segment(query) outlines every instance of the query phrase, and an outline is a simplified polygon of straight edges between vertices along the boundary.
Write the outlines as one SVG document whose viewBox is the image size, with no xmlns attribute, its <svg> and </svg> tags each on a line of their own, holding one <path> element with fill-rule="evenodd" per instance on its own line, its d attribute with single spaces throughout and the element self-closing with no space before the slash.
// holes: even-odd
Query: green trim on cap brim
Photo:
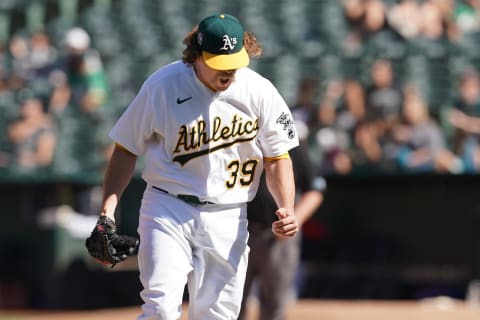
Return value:
<svg viewBox="0 0 480 320">
<path fill-rule="evenodd" d="M 208 66 L 213 69 L 218 70 L 232 70 L 239 69 L 245 67 L 249 65 L 249 56 L 245 48 L 243 47 L 239 52 L 231 54 L 213 54 L 203 51 L 202 54 L 203 59 Z"/>
</svg>

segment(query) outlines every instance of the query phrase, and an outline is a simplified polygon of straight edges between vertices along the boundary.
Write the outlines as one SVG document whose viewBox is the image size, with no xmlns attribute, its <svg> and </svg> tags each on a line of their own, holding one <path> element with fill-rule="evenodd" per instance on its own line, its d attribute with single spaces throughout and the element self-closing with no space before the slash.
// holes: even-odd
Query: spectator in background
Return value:
<svg viewBox="0 0 480 320">
<path fill-rule="evenodd" d="M 453 148 L 454 152 L 462 157 L 464 161 L 466 172 L 478 172 L 480 169 L 480 149 L 479 145 L 480 137 L 480 79 L 477 71 L 472 68 L 467 68 L 460 77 L 458 96 L 453 103 L 453 107 L 450 112 L 449 121 L 454 128 L 453 139 Z"/>
<path fill-rule="evenodd" d="M 37 169 L 48 168 L 52 163 L 54 155 L 56 142 L 56 136 L 54 124 L 50 115 L 46 112 L 44 104 L 42 100 L 36 97 L 31 96 L 26 98 L 21 104 L 20 119 L 12 122 L 8 128 L 8 136 L 12 144 L 13 153 L 11 167 L 19 171 L 29 171 Z"/>
<path fill-rule="evenodd" d="M 108 103 L 109 95 L 108 88 L 102 62 L 99 53 L 95 49 L 91 47 L 90 37 L 86 31 L 78 26 L 67 31 L 65 35 L 65 43 L 66 55 L 61 62 L 61 69 L 68 75 L 69 81 L 72 91 L 74 102 L 83 112 L 92 113 L 97 112 L 100 108 Z"/>
<path fill-rule="evenodd" d="M 390 26 L 404 38 L 407 39 L 411 39 L 415 38 L 419 36 L 422 22 L 421 21 L 422 19 L 419 4 L 417 0 L 400 0 L 390 8 L 387 14 L 387 18 Z"/>
<path fill-rule="evenodd" d="M 19 77 L 23 78 L 27 78 L 31 68 L 30 53 L 28 38 L 21 34 L 16 34 L 10 39 L 9 44 L 9 49 L 10 65 L 11 73 Z"/>
<path fill-rule="evenodd" d="M 29 89 L 25 88 L 19 92 L 18 98 L 20 103 L 19 110 L 20 116 L 7 127 L 7 134 L 11 145 L 10 152 L 11 155 L 7 170 L 10 177 L 15 177 L 24 176 L 30 179 L 46 178 L 50 176 L 52 168 L 54 164 L 54 158 L 57 145 L 57 134 L 55 124 L 46 107 L 44 98 L 37 95 Z M 57 191 L 53 184 L 46 183 L 38 187 L 28 188 L 22 198 L 22 210 L 20 210 L 18 219 L 27 225 L 33 226 L 37 226 L 37 220 L 40 211 L 56 204 L 58 195 Z"/>
<path fill-rule="evenodd" d="M 49 112 L 55 115 L 60 115 L 66 112 L 72 112 L 71 101 L 71 89 L 68 83 L 67 75 L 61 70 L 56 70 L 49 75 L 49 80 L 52 86 L 52 92 L 50 96 L 49 103 Z"/>
<path fill-rule="evenodd" d="M 343 105 L 344 105 L 341 109 L 346 111 L 347 109 L 350 114 L 349 117 L 353 117 L 352 126 L 362 121 L 365 117 L 365 93 L 363 88 L 360 82 L 353 78 L 347 78 L 344 82 L 343 101 Z"/>
<path fill-rule="evenodd" d="M 371 83 L 365 88 L 365 117 L 363 122 L 358 125 L 355 133 L 356 165 L 366 166 L 376 170 L 378 165 L 382 165 L 385 158 L 384 150 L 390 141 L 391 128 L 399 122 L 403 100 L 403 94 L 400 88 L 395 81 L 394 72 L 391 64 L 388 60 L 382 59 L 378 59 L 373 64 L 370 70 Z"/>
<path fill-rule="evenodd" d="M 426 40 L 448 40 L 450 23 L 449 17 L 445 17 L 445 11 L 444 7 L 439 4 L 443 1 L 437 1 L 427 0 L 422 3 L 420 7 L 420 14 L 422 18 L 421 29 L 421 39 Z"/>
<path fill-rule="evenodd" d="M 366 9 L 365 8 L 365 2 L 362 0 L 342 0 L 341 3 L 343 10 L 344 16 L 346 20 L 350 30 L 358 30 L 359 33 L 363 28 L 365 13 Z"/>
<path fill-rule="evenodd" d="M 78 26 L 67 31 L 65 35 L 65 44 L 67 52 L 66 60 L 67 66 L 66 72 L 71 93 L 71 104 L 77 112 L 76 119 L 82 122 L 83 127 L 78 133 L 84 150 L 96 150 L 95 154 L 103 154 L 105 149 L 109 149 L 110 145 L 110 141 L 106 139 L 108 130 L 113 120 L 110 115 L 112 111 L 109 107 L 110 99 L 110 95 L 105 73 L 99 52 L 91 46 L 90 38 L 87 32 Z M 103 171 L 103 165 L 106 164 L 106 159 L 102 157 L 96 160 L 93 155 L 85 162 L 91 162 L 91 166 L 88 166 L 83 169 L 99 170 Z M 98 138 L 103 136 L 103 140 Z"/>
<path fill-rule="evenodd" d="M 29 35 L 19 33 L 12 38 L 9 43 L 10 67 L 11 73 L 28 81 L 34 80 L 40 78 L 46 78 L 51 70 L 52 70 L 57 60 L 57 50 L 51 45 L 49 35 L 42 31 L 37 31 Z"/>
<path fill-rule="evenodd" d="M 106 142 L 108 129 L 111 121 L 108 106 L 110 97 L 102 62 L 98 51 L 92 46 L 90 37 L 84 29 L 79 27 L 75 27 L 66 31 L 64 37 L 64 51 L 55 68 L 48 76 L 53 90 L 49 100 L 51 111 L 55 116 L 60 134 L 58 146 L 61 151 L 56 154 L 55 171 L 60 174 L 77 175 L 83 182 L 69 185 L 72 203 L 70 204 L 74 212 L 90 215 L 98 213 L 100 204 L 98 200 L 101 189 L 90 181 L 103 173 L 111 150 L 110 141 Z"/>
<path fill-rule="evenodd" d="M 363 119 L 365 114 L 364 95 L 363 89 L 359 82 L 353 79 L 347 79 L 345 80 L 334 80 L 328 83 L 325 93 L 320 102 L 317 116 L 320 128 L 316 133 L 316 141 L 319 147 L 319 151 L 324 154 L 321 163 L 322 172 L 326 174 L 347 174 L 351 172 L 352 168 L 352 161 L 349 149 L 352 143 L 353 133 L 355 126 Z"/>
<path fill-rule="evenodd" d="M 30 53 L 29 53 L 32 72 L 32 77 L 48 77 L 53 68 L 57 60 L 57 50 L 52 46 L 50 42 L 50 38 L 48 34 L 42 31 L 36 31 L 31 35 L 30 40 Z"/>
<path fill-rule="evenodd" d="M 317 114 L 317 121 L 323 126 L 334 126 L 348 132 L 352 130 L 356 124 L 364 119 L 365 115 L 365 97 L 363 88 L 357 80 L 350 78 L 343 80 L 333 80 L 328 83 L 324 94 L 320 102 Z"/>
<path fill-rule="evenodd" d="M 414 46 L 418 49 L 419 53 L 423 54 L 430 58 L 436 58 L 447 54 L 452 42 L 458 40 L 459 33 L 457 32 L 457 28 L 452 18 L 453 14 L 453 8 L 452 1 L 448 0 L 439 1 L 433 0 L 425 0 L 420 5 L 420 16 L 422 17 L 420 27 L 420 34 L 413 41 Z"/>
<path fill-rule="evenodd" d="M 354 52 L 365 46 L 370 42 L 379 36 L 383 36 L 384 31 L 390 31 L 386 17 L 386 6 L 381 0 L 342 0 L 342 4 L 344 15 L 348 28 L 348 33 L 346 38 L 344 41 L 344 49 L 350 52 Z"/>
<path fill-rule="evenodd" d="M 292 114 L 294 118 L 298 120 L 307 125 L 309 130 L 313 130 L 317 125 L 316 117 L 317 109 L 316 97 L 318 85 L 317 81 L 308 77 L 304 77 L 306 78 L 301 79 L 298 85 L 297 92 L 297 100 L 291 109 Z"/>
<path fill-rule="evenodd" d="M 453 15 L 453 18 L 458 30 L 461 35 L 476 33 L 480 31 L 480 1 L 476 0 L 464 0 L 462 1 L 455 1 L 455 7 Z"/>
<path fill-rule="evenodd" d="M 78 159 L 80 159 L 80 170 L 89 171 L 103 171 L 103 165 L 107 162 L 102 157 L 98 157 L 104 147 L 105 139 L 101 140 L 97 137 L 105 137 L 111 120 L 107 106 L 109 102 L 109 93 L 102 62 L 99 53 L 91 46 L 90 37 L 86 31 L 78 26 L 66 31 L 64 40 L 66 53 L 59 62 L 60 70 L 54 70 L 59 75 L 66 74 L 67 82 L 55 88 L 54 94 L 64 95 L 65 99 L 69 98 L 68 105 L 71 110 L 65 110 L 64 115 L 75 119 L 79 125 L 71 142 L 74 153 L 78 153 Z"/>
<path fill-rule="evenodd" d="M 386 7 L 383 1 L 379 0 L 364 0 L 365 6 L 364 29 L 365 36 L 369 37 L 373 36 L 381 32 L 389 29 L 388 22 L 386 19 Z"/>
<path fill-rule="evenodd" d="M 383 59 L 378 59 L 372 63 L 370 70 L 370 84 L 366 86 L 365 93 L 365 112 L 366 120 L 370 122 L 378 122 L 377 125 L 383 125 L 388 127 L 388 123 L 395 122 L 399 117 L 403 99 L 402 92 L 396 81 L 394 71 L 390 61 Z"/>
<path fill-rule="evenodd" d="M 8 79 L 5 77 L 0 77 L 0 168 L 4 168 L 9 166 L 10 161 L 11 145 L 7 133 L 7 128 L 10 122 L 17 118 L 19 113 L 19 109 L 15 100 L 15 96 L 8 86 Z"/>
<path fill-rule="evenodd" d="M 397 3 L 392 5 L 388 11 L 387 15 L 389 24 L 394 31 L 404 40 L 403 48 L 405 49 L 403 54 L 407 54 L 407 58 L 424 56 L 426 65 L 438 71 L 438 67 L 432 66 L 427 62 L 429 58 L 436 59 L 445 57 L 449 52 L 454 42 L 457 42 L 459 35 L 458 29 L 453 19 L 453 14 L 455 1 L 451 0 L 427 0 L 423 1 L 407 0 L 402 0 Z M 430 84 L 435 83 L 438 77 L 434 77 L 425 81 Z"/>
<path fill-rule="evenodd" d="M 399 168 L 405 172 L 412 173 L 426 172 L 429 173 L 453 173 L 457 174 L 463 172 L 463 166 L 461 160 L 457 157 L 447 148 L 446 141 L 440 126 L 430 117 L 427 106 L 424 99 L 413 88 L 407 88 L 402 110 L 403 122 L 395 126 L 392 131 L 393 140 L 397 143 L 397 151 L 394 157 Z"/>
<path fill-rule="evenodd" d="M 342 0 L 341 2 L 345 19 L 348 27 L 348 34 L 344 40 L 343 45 L 344 49 L 348 52 L 359 52 L 363 46 L 363 24 L 365 13 L 365 6 L 363 0 Z"/>
</svg>

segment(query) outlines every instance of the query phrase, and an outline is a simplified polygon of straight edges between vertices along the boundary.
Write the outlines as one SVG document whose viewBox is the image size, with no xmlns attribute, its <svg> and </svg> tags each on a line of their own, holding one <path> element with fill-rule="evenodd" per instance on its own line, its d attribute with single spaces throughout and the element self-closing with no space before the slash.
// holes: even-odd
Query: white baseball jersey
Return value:
<svg viewBox="0 0 480 320">
<path fill-rule="evenodd" d="M 256 193 L 263 168 L 263 157 L 273 157 L 282 155 L 298 145 L 298 140 L 289 108 L 271 82 L 249 68 L 244 68 L 237 70 L 234 81 L 227 90 L 220 92 L 212 92 L 197 77 L 192 67 L 178 60 L 158 70 L 147 79 L 135 98 L 110 132 L 110 138 L 137 156 L 145 155 L 145 165 L 141 177 L 149 184 L 165 190 L 172 194 L 187 194 L 197 196 L 200 200 L 221 204 L 230 204 L 251 201 Z"/>
</svg>

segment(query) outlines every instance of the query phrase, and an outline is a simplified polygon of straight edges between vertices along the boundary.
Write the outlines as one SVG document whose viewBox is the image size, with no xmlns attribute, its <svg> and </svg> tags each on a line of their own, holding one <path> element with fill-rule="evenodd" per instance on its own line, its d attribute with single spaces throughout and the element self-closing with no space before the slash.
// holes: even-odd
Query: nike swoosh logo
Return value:
<svg viewBox="0 0 480 320">
<path fill-rule="evenodd" d="M 191 95 L 190 97 L 188 97 L 184 99 L 177 98 L 176 102 L 178 103 L 176 104 L 181 104 L 193 98 L 192 97 Z"/>
</svg>

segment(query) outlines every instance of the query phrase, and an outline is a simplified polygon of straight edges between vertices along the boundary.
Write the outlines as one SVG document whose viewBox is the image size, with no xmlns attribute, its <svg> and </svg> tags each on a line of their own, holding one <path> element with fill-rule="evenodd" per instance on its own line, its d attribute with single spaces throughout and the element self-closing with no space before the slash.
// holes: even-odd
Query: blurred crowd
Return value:
<svg viewBox="0 0 480 320">
<path fill-rule="evenodd" d="M 298 103 L 293 107 L 293 115 L 302 128 L 304 123 L 308 133 L 305 138 L 311 147 L 311 154 L 325 175 L 336 174 L 343 175 L 353 173 L 448 173 L 452 174 L 475 173 L 480 167 L 479 131 L 480 127 L 480 82 L 478 73 L 473 69 L 466 69 L 458 83 L 458 97 L 441 109 L 442 118 L 432 115 L 427 101 L 415 85 L 409 83 L 399 86 L 394 80 L 394 73 L 389 60 L 379 59 L 373 63 L 371 70 L 371 81 L 367 86 L 353 79 L 330 81 L 320 99 L 315 100 L 315 93 L 318 87 L 314 79 L 304 78 L 299 85 Z"/>
<path fill-rule="evenodd" d="M 342 0 L 342 5 L 348 29 L 345 37 L 339 40 L 344 52 L 353 56 L 359 52 L 362 73 L 345 72 L 319 83 L 315 77 L 302 79 L 298 87 L 297 102 L 292 106 L 297 122 L 305 123 L 308 129 L 307 140 L 311 148 L 312 157 L 325 175 L 422 173 L 451 174 L 465 174 L 476 173 L 480 168 L 479 130 L 480 126 L 480 83 L 478 71 L 478 37 L 480 29 L 480 1 L 417 0 L 384 1 L 376 0 Z M 448 78 L 448 87 L 435 88 L 435 81 L 442 77 Z M 421 59 L 422 63 L 412 64 L 415 59 Z"/>
<path fill-rule="evenodd" d="M 324 38 L 327 44 L 339 44 L 346 67 L 333 77 L 305 75 L 299 82 L 295 101 L 289 101 L 302 137 L 309 145 L 311 158 L 324 175 L 422 173 L 468 174 L 480 170 L 480 80 L 478 70 L 480 63 L 480 0 L 341 0 L 332 4 L 340 6 L 346 31 L 341 37 L 332 30 L 335 40 Z M 88 33 L 79 26 L 65 30 L 62 45 L 53 45 L 46 31 L 16 32 L 0 50 L 0 171 L 12 174 L 37 174 L 43 172 L 50 176 L 99 174 L 112 150 L 107 133 L 122 106 L 112 106 L 112 96 L 101 55 L 95 48 Z M 448 77 L 448 88 L 438 87 L 435 83 Z"/>
<path fill-rule="evenodd" d="M 65 31 L 64 39 L 62 47 L 52 45 L 48 33 L 41 31 L 30 33 L 19 33 L 13 36 L 0 54 L 0 168 L 9 170 L 1 172 L 16 174 L 33 174 L 67 175 L 97 173 L 108 156 L 109 144 L 104 136 L 109 119 L 108 110 L 110 94 L 103 67 L 101 57 L 91 45 L 90 37 L 86 31 L 78 26 Z"/>
</svg>

